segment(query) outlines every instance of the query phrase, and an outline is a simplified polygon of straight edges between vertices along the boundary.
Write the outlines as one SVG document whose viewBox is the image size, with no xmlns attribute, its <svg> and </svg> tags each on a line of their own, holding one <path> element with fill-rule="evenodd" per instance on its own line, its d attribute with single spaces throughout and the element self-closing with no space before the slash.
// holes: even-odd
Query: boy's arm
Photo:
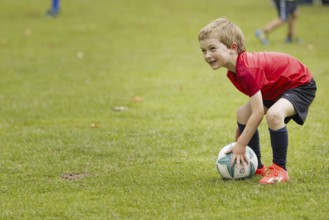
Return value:
<svg viewBox="0 0 329 220">
<path fill-rule="evenodd" d="M 232 150 L 233 154 L 231 162 L 233 164 L 236 159 L 238 165 L 239 163 L 245 164 L 249 162 L 245 155 L 247 145 L 254 134 L 255 133 L 258 126 L 262 120 L 264 114 L 264 110 L 261 91 L 258 91 L 256 94 L 251 97 L 250 98 L 250 103 L 252 112 L 250 117 L 247 122 L 244 130 L 239 137 L 236 142 Z"/>
</svg>

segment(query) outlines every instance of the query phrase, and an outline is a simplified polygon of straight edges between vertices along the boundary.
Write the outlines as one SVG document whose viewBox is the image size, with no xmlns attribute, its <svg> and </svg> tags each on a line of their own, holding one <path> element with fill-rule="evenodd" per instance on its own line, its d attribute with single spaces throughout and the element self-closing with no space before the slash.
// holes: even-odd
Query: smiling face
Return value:
<svg viewBox="0 0 329 220">
<path fill-rule="evenodd" d="M 200 30 L 198 37 L 202 52 L 203 52 L 205 61 L 215 70 L 224 67 L 229 70 L 235 73 L 236 71 L 236 61 L 239 54 L 245 51 L 244 37 L 242 32 L 240 28 L 236 25 L 232 23 L 227 19 L 223 18 L 218 18 L 208 24 Z"/>
<path fill-rule="evenodd" d="M 224 67 L 228 69 L 230 69 L 231 58 L 232 50 L 228 48 L 222 43 L 217 39 L 213 38 L 208 38 L 198 41 L 200 42 L 200 46 L 205 60 L 210 66 L 213 70 L 220 69 L 218 68 Z"/>
</svg>

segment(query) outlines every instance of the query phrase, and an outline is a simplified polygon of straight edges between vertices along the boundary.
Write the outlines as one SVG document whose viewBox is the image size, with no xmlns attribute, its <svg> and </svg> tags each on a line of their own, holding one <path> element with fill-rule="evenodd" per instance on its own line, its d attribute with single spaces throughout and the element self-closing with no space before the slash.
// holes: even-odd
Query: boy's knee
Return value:
<svg viewBox="0 0 329 220">
<path fill-rule="evenodd" d="M 237 120 L 239 123 L 246 124 L 246 123 L 248 120 L 250 116 L 250 111 L 245 107 L 247 106 L 241 106 L 241 107 L 237 109 L 236 114 Z"/>
<path fill-rule="evenodd" d="M 274 130 L 281 128 L 284 124 L 284 119 L 283 115 L 276 111 L 268 111 L 266 115 L 266 117 L 267 123 L 270 128 Z"/>
</svg>

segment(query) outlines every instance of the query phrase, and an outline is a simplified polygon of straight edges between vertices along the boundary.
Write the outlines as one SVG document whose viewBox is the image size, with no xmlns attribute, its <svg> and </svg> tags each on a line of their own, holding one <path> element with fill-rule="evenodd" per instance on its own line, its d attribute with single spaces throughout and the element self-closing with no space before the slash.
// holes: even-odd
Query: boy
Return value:
<svg viewBox="0 0 329 220">
<path fill-rule="evenodd" d="M 289 180 L 288 173 L 286 169 L 286 163 L 288 144 L 288 132 L 285 124 L 291 119 L 302 126 L 308 113 L 308 109 L 315 96 L 316 90 L 316 85 L 307 67 L 296 59 L 286 54 L 273 52 L 261 52 L 255 53 L 245 52 L 244 36 L 240 28 L 228 20 L 223 18 L 219 18 L 202 28 L 198 37 L 205 61 L 215 70 L 223 67 L 227 69 L 227 76 L 237 89 L 250 97 L 249 101 L 238 109 L 237 114 L 237 121 L 238 125 L 236 139 L 236 143 L 232 150 L 233 154 L 231 164 L 236 160 L 237 164 L 245 164 L 249 162 L 245 155 L 247 145 L 253 149 L 257 156 L 259 166 L 255 173 L 264 177 L 260 181 L 261 184 L 272 184 L 278 182 L 285 182 Z M 266 115 L 271 141 L 273 156 L 273 164 L 266 169 L 261 161 L 261 157 L 258 132 L 257 128 L 262 120 L 264 114 Z"/>
<path fill-rule="evenodd" d="M 293 42 L 293 38 L 295 30 L 296 23 L 298 15 L 297 0 L 273 0 L 274 5 L 275 4 L 278 15 L 278 17 L 274 19 L 267 24 L 265 26 L 262 30 L 257 30 L 255 34 L 256 34 L 256 36 L 264 45 L 268 45 L 268 42 L 267 35 L 274 30 L 279 27 L 288 22 L 288 33 L 286 38 L 286 42 L 289 43 Z"/>
</svg>

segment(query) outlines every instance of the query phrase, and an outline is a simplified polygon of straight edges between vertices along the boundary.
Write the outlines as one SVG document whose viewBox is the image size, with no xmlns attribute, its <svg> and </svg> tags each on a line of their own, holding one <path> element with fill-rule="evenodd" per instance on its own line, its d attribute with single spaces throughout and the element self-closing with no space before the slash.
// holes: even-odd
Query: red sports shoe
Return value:
<svg viewBox="0 0 329 220">
<path fill-rule="evenodd" d="M 267 172 L 266 176 L 265 176 L 258 182 L 261 184 L 273 184 L 281 182 L 285 182 L 289 180 L 288 172 L 281 167 L 273 163 L 271 166 L 267 167 Z"/>
<path fill-rule="evenodd" d="M 255 175 L 265 176 L 266 174 L 266 169 L 264 165 L 262 163 L 262 167 L 258 169 L 256 169 Z"/>
</svg>

